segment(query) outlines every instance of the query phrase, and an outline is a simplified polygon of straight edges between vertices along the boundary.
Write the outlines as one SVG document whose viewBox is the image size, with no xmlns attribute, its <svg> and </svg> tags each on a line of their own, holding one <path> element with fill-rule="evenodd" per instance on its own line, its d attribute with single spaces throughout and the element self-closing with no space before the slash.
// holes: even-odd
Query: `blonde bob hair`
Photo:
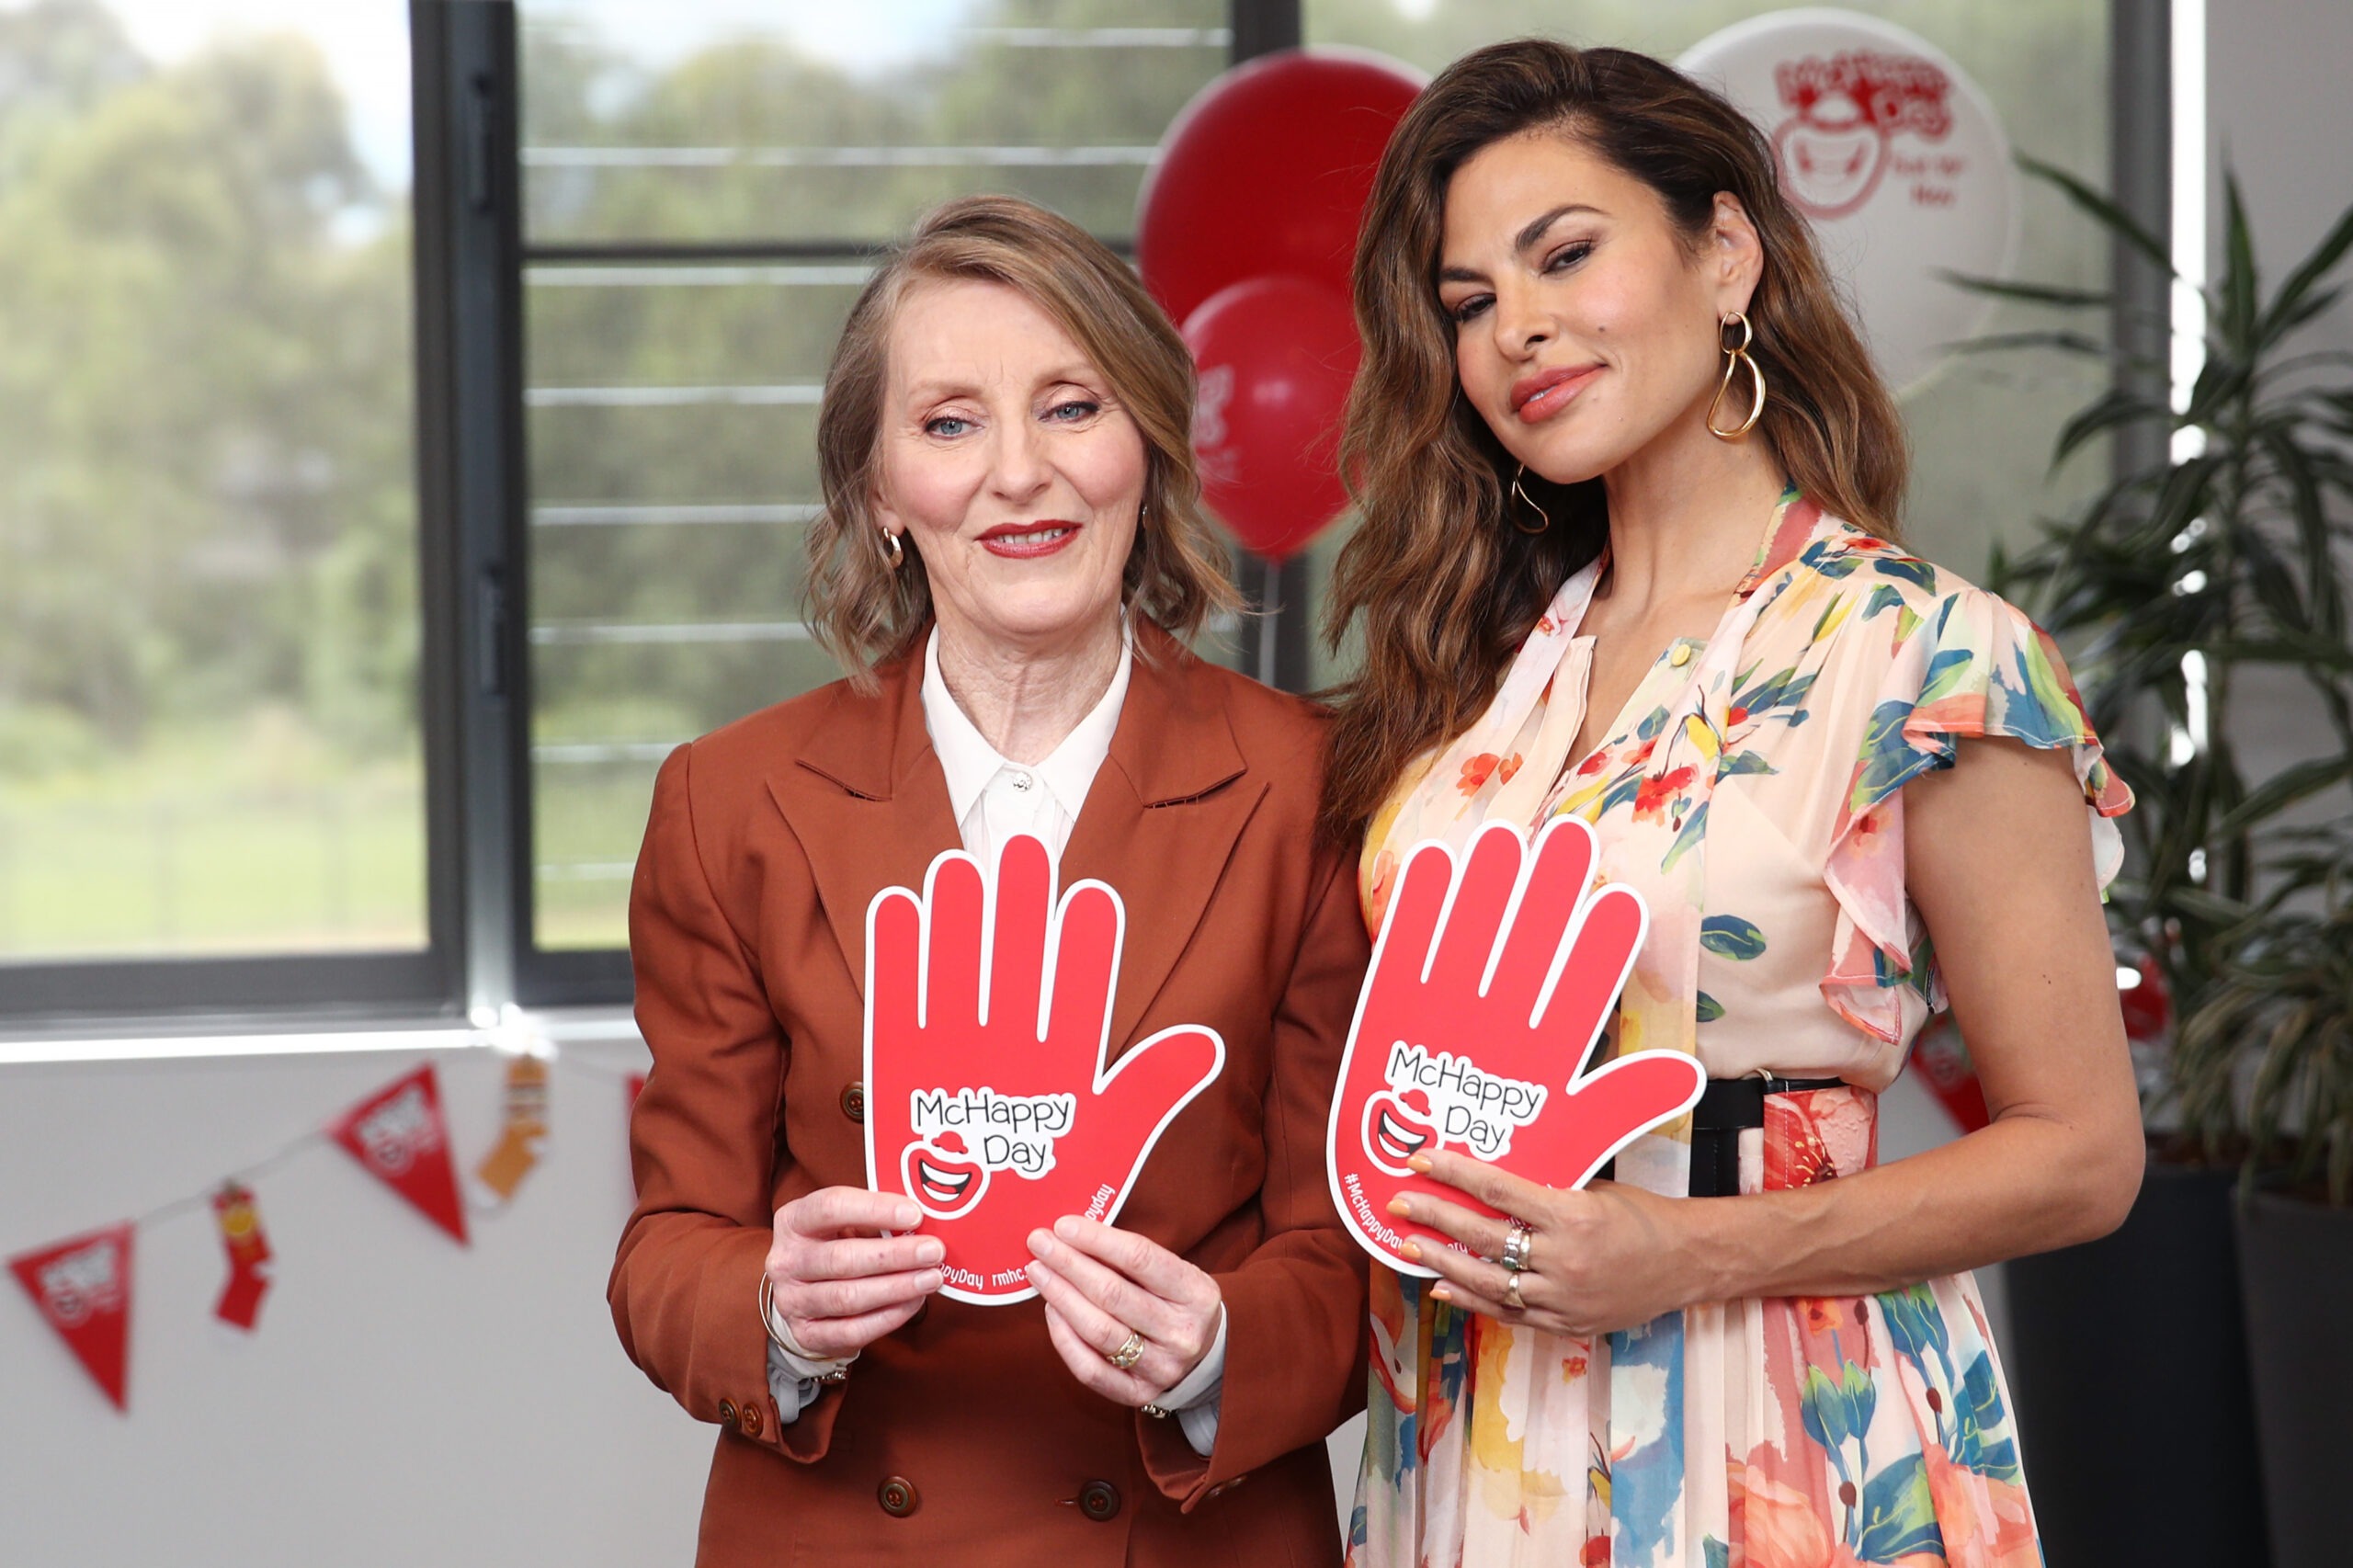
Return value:
<svg viewBox="0 0 2353 1568">
<path fill-rule="evenodd" d="M 1067 335 L 1101 375 L 1142 437 L 1148 456 L 1142 513 L 1123 575 L 1122 601 L 1180 639 L 1189 639 L 1212 612 L 1232 611 L 1240 602 L 1222 569 L 1223 552 L 1199 509 L 1199 482 L 1189 440 L 1196 392 L 1193 361 L 1182 339 L 1132 271 L 1108 247 L 1067 220 L 1026 199 L 1000 196 L 967 198 L 940 206 L 921 221 L 906 242 L 887 254 L 851 309 L 827 371 L 817 437 L 824 510 L 808 529 L 804 616 L 815 635 L 861 687 L 871 687 L 873 667 L 911 653 L 934 614 L 926 572 L 915 540 L 904 539 L 904 564 L 892 568 L 875 512 L 892 329 L 902 302 L 921 284 L 971 279 L 1005 285 L 1029 299 Z"/>
</svg>

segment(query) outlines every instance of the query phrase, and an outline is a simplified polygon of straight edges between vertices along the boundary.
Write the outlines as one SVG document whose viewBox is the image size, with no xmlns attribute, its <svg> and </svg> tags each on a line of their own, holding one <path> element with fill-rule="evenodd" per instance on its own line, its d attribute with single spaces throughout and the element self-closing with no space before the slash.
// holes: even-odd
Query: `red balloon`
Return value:
<svg viewBox="0 0 2353 1568">
<path fill-rule="evenodd" d="M 1136 244 L 1140 272 L 1172 319 L 1182 324 L 1213 293 L 1243 279 L 1271 274 L 1297 276 L 1347 294 L 1352 256 L 1375 169 L 1393 127 L 1427 79 L 1406 65 L 1367 51 L 1303 49 L 1265 56 L 1224 73 L 1198 94 L 1171 123 L 1140 197 Z"/>
<path fill-rule="evenodd" d="M 1360 354 L 1347 297 L 1324 284 L 1295 277 L 1272 276 L 1249 278 L 1218 291 L 1187 319 L 1182 331 L 1199 366 L 1199 381 L 1193 438 L 1208 505 L 1244 544 L 1259 556 L 1278 562 L 1297 551 L 1332 519 L 1347 500 L 1336 463 L 1339 420 Z"/>
</svg>

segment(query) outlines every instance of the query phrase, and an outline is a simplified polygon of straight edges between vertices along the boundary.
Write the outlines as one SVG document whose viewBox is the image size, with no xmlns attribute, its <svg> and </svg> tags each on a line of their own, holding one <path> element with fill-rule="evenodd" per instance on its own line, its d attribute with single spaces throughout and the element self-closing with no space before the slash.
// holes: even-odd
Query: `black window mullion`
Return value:
<svg viewBox="0 0 2353 1568">
<path fill-rule="evenodd" d="M 503 3 L 454 6 L 422 0 L 418 11 L 431 14 L 440 94 L 432 128 L 433 216 L 439 228 L 437 315 L 421 325 L 438 346 L 447 465 L 438 488 L 446 510 L 446 567 L 437 591 L 454 624 L 453 656 L 444 673 L 446 699 L 454 715 L 456 790 L 463 824 L 449 860 L 462 891 L 466 1003 L 470 1011 L 496 1007 L 518 994 L 517 944 L 526 905 L 517 881 L 528 857 L 528 778 L 519 765 L 528 746 L 528 669 L 523 656 L 522 427 L 514 7 Z M 426 150 L 420 138 L 420 211 L 425 210 Z"/>
<path fill-rule="evenodd" d="M 1244 616 L 1237 635 L 1240 670 L 1264 683 L 1284 690 L 1303 691 L 1311 685 L 1312 622 L 1309 562 L 1302 551 L 1279 565 L 1236 548 L 1237 583 L 1252 613 Z M 1303 0 L 1230 0 L 1231 34 L 1230 61 L 1234 64 L 1277 51 L 1303 46 Z"/>
</svg>

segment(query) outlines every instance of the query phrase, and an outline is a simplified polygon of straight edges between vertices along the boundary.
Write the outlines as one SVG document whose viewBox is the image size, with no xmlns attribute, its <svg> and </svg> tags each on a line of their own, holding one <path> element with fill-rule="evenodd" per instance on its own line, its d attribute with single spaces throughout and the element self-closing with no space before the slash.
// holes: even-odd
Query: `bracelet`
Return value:
<svg viewBox="0 0 2353 1568">
<path fill-rule="evenodd" d="M 855 1355 L 844 1358 L 821 1358 L 809 1353 L 793 1340 L 788 1325 L 776 1314 L 773 1299 L 773 1279 L 763 1270 L 758 1293 L 758 1304 L 761 1322 L 770 1342 L 794 1363 L 820 1369 L 805 1374 L 820 1384 L 836 1385 L 847 1381 L 851 1363 L 857 1358 Z"/>
</svg>

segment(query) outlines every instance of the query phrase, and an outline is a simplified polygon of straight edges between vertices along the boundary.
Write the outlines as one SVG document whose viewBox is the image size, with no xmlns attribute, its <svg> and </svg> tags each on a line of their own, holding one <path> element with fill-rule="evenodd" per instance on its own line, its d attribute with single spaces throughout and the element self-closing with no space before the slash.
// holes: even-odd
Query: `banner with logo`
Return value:
<svg viewBox="0 0 2353 1568">
<path fill-rule="evenodd" d="M 1488 1206 L 1433 1181 L 1409 1162 L 1430 1150 L 1445 1148 L 1553 1187 L 1580 1187 L 1632 1139 L 1688 1111 L 1706 1086 L 1697 1060 L 1677 1051 L 1636 1051 L 1588 1071 L 1586 1061 L 1610 1017 L 1647 929 L 1646 907 L 1631 888 L 1593 883 L 1597 848 L 1586 823 L 1563 816 L 1548 824 L 1531 847 L 1523 830 L 1500 821 L 1482 826 L 1461 857 L 1444 841 L 1421 841 L 1408 852 L 1358 1003 L 1327 1131 L 1327 1163 L 1334 1201 L 1357 1241 L 1389 1267 L 1430 1278 L 1437 1272 L 1399 1251 L 1408 1238 L 1424 1247 L 1456 1244 L 1449 1237 L 1392 1217 L 1388 1204 L 1408 1191 L 1427 1192 L 1491 1215 Z"/>
<path fill-rule="evenodd" d="M 944 1294 L 983 1305 L 1019 1301 L 1036 1293 L 1027 1276 L 1029 1233 L 1071 1213 L 1113 1222 L 1157 1140 L 1222 1068 L 1226 1048 L 1216 1031 L 1197 1026 L 1165 1028 L 1112 1060 L 1108 1034 L 1126 914 L 1119 893 L 1101 881 L 1082 881 L 1056 898 L 1052 864 L 1040 840 L 1017 835 L 1004 845 L 993 878 L 964 850 L 945 851 L 929 867 L 922 892 L 888 888 L 868 908 L 865 1062 L 867 1165 L 870 1189 L 910 1196 L 925 1216 L 920 1228 L 946 1244 Z"/>
<path fill-rule="evenodd" d="M 132 1287 L 134 1223 L 124 1221 L 11 1257 L 9 1266 L 41 1315 L 119 1410 L 127 1410 L 128 1334 Z"/>
<path fill-rule="evenodd" d="M 1776 11 L 1723 28 L 1688 50 L 1677 62 L 1683 71 L 1720 90 L 1765 132 L 1774 146 L 1782 189 L 1813 225 L 1834 274 L 1848 287 L 1882 377 L 1899 393 L 1925 380 L 1939 365 L 1943 347 L 1982 331 L 1994 301 L 1956 286 L 1948 275 L 2001 276 L 2012 266 L 2019 229 L 2017 178 L 2007 141 L 1986 97 L 1955 62 L 1928 41 L 1895 24 L 1849 11 L 1810 7 Z"/>
<path fill-rule="evenodd" d="M 350 1108 L 327 1129 L 328 1135 L 363 1166 L 462 1244 L 469 1241 L 466 1218 L 460 1201 L 436 1072 L 428 1062 Z"/>
</svg>

